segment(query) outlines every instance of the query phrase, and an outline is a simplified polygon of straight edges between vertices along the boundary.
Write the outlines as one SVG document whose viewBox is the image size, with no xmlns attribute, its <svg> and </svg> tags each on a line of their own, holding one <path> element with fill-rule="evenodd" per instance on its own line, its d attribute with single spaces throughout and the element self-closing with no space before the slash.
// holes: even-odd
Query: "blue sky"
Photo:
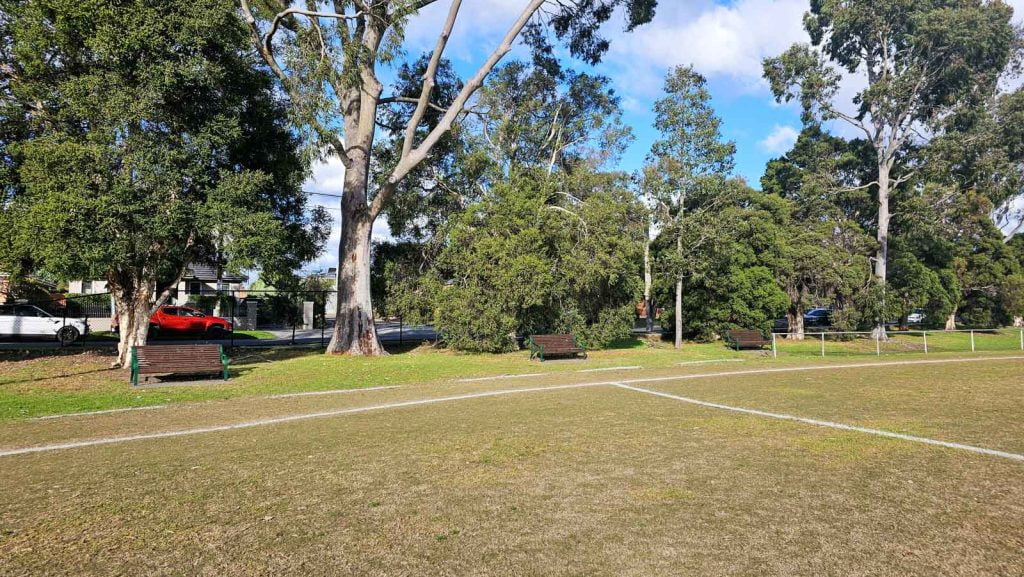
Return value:
<svg viewBox="0 0 1024 577">
<path fill-rule="evenodd" d="M 652 127 L 652 103 L 660 96 L 664 74 L 674 65 L 691 65 L 708 79 L 713 105 L 723 121 L 723 135 L 737 144 L 736 173 L 757 189 L 767 161 L 788 151 L 800 129 L 799 112 L 795 105 L 776 105 L 761 75 L 761 59 L 779 54 L 795 42 L 808 41 L 802 26 L 802 16 L 809 6 L 808 0 L 660 0 L 654 21 L 629 34 L 622 31 L 622 20 L 609 22 L 604 29 L 612 44 L 602 63 L 591 70 L 609 77 L 623 104 L 625 121 L 633 128 L 636 140 L 623 156 L 619 167 L 626 170 L 638 169 L 657 134 Z M 525 0 L 464 0 L 462 10 L 445 53 L 462 77 L 470 76 L 491 52 L 524 5 Z M 427 8 L 411 21 L 406 34 L 407 53 L 411 57 L 432 49 L 450 3 L 444 0 Z M 307 184 L 307 190 L 340 193 L 342 172 L 338 161 L 314 167 L 313 176 Z M 312 266 L 318 268 L 336 265 L 336 233 L 328 243 L 327 253 Z M 859 89 L 857 78 L 845 80 L 837 99 L 847 102 Z M 374 229 L 376 237 L 388 237 L 382 218 Z M 830 129 L 846 137 L 855 135 L 839 123 Z M 1020 14 L 1024 13 L 1024 0 L 1010 0 Z M 526 51 L 518 47 L 506 59 L 526 56 Z M 583 69 L 581 63 L 566 59 L 567 65 Z M 337 206 L 327 198 L 319 198 L 331 206 Z"/>
</svg>

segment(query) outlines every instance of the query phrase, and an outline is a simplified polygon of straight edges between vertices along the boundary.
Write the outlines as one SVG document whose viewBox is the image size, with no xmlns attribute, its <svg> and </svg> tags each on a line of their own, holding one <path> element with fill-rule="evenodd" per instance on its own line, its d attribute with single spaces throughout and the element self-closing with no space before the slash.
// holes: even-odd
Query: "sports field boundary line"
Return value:
<svg viewBox="0 0 1024 577">
<path fill-rule="evenodd" d="M 832 369 L 860 368 L 925 364 L 938 364 L 1011 360 L 1024 360 L 1024 356 L 1000 356 L 996 357 L 980 357 L 848 364 L 842 365 L 820 365 L 801 367 L 780 367 L 776 368 L 666 376 L 578 383 L 488 391 L 336 410 L 301 414 L 221 425 L 115 437 L 98 438 L 44 445 L 6 449 L 0 449 L 0 457 L 118 443 L 131 441 L 182 436 L 272 425 L 296 421 L 420 405 L 426 405 L 450 401 L 524 393 L 604 386 L 626 387 L 633 384 L 663 382 L 769 373 Z M 368 389 L 350 389 L 354 392 Z"/>
<path fill-rule="evenodd" d="M 31 421 L 36 421 L 75 417 L 82 416 L 88 416 L 139 411 L 165 409 L 169 405 L 146 405 L 148 406 L 129 407 L 91 411 L 66 413 L 40 416 L 29 419 Z"/>
<path fill-rule="evenodd" d="M 782 413 L 777 413 L 722 404 L 619 383 L 613 385 L 623 389 L 669 399 L 698 406 L 729 411 L 749 415 L 807 424 L 815 426 L 868 434 L 889 438 L 960 450 L 1024 462 L 1024 454 L 1020 454 L 964 444 L 893 432 L 884 430 L 804 417 Z"/>
<path fill-rule="evenodd" d="M 376 391 L 388 390 L 401 388 L 401 385 L 392 385 L 388 386 L 380 386 L 364 388 L 335 389 L 290 393 L 276 394 L 252 398 L 256 399 L 277 399 L 299 397 L 328 395 Z"/>
<path fill-rule="evenodd" d="M 452 382 L 460 383 L 483 382 L 483 381 L 507 379 L 531 377 L 544 376 L 551 374 L 558 374 L 556 373 L 526 373 L 524 374 L 506 374 L 482 377 L 464 378 L 455 380 Z"/>
<path fill-rule="evenodd" d="M 898 366 L 979 362 L 1007 360 L 1024 360 L 1024 356 L 1010 356 L 962 358 L 938 359 L 926 359 L 903 361 L 884 361 L 869 363 L 835 364 L 783 367 L 718 372 L 714 373 L 697 373 L 659 377 L 649 377 L 634 379 L 621 379 L 607 384 L 631 384 L 653 382 L 660 382 L 709 378 L 790 372 L 826 370 L 834 369 L 870 368 L 893 366 Z"/>
<path fill-rule="evenodd" d="M 711 359 L 705 360 L 687 361 L 673 364 L 676 367 L 718 363 L 733 362 L 745 362 L 747 359 L 738 359 L 734 358 L 732 359 Z"/>
<path fill-rule="evenodd" d="M 605 386 L 612 383 L 581 383 L 490 391 L 366 406 L 261 419 L 228 424 L 122 436 L 89 439 L 78 441 L 0 450 L 0 457 L 4 457 L 71 449 L 136 441 L 178 437 L 259 427 L 322 418 L 441 403 L 480 398 L 526 393 Z"/>
</svg>

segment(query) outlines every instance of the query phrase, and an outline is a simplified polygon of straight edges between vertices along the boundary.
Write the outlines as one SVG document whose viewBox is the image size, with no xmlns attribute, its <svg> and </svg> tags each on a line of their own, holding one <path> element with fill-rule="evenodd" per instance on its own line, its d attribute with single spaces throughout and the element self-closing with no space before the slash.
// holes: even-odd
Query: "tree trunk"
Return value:
<svg viewBox="0 0 1024 577">
<path fill-rule="evenodd" d="M 644 304 L 646 315 L 646 332 L 649 334 L 653 332 L 655 311 L 652 295 L 652 288 L 653 284 L 650 254 L 650 241 L 648 236 L 644 245 Z"/>
<path fill-rule="evenodd" d="M 342 220 L 337 287 L 336 323 L 326 352 L 334 354 L 369 355 L 381 355 L 386 354 L 378 339 L 374 323 L 370 285 L 370 254 L 373 220 L 364 200 L 365 196 L 367 170 L 361 166 L 353 166 L 345 174 L 345 189 L 342 201 Z"/>
<path fill-rule="evenodd" d="M 878 248 L 875 261 L 875 277 L 882 289 L 882 313 L 873 332 L 873 337 L 882 339 L 886 339 L 885 320 L 885 309 L 889 232 L 890 213 L 889 209 L 890 187 L 890 167 L 888 161 L 880 160 L 878 167 L 878 218 L 877 223 L 878 227 L 877 236 Z"/>
<path fill-rule="evenodd" d="M 954 309 L 949 315 L 946 320 L 945 325 L 945 330 L 956 330 L 957 327 L 956 322 L 956 309 Z"/>
<path fill-rule="evenodd" d="M 676 285 L 675 296 L 675 326 L 674 345 L 676 349 L 682 349 L 682 329 L 683 325 L 682 318 L 682 305 L 683 275 L 679 274 Z M 682 239 L 681 235 L 677 237 L 677 253 L 681 263 L 682 255 Z"/>
<path fill-rule="evenodd" d="M 804 317 L 802 311 L 799 307 L 791 307 L 787 313 L 788 330 L 787 339 L 790 340 L 804 340 L 805 334 Z"/>
<path fill-rule="evenodd" d="M 119 332 L 118 353 L 114 367 L 129 368 L 132 348 L 136 346 L 144 346 L 147 341 L 150 317 L 152 310 L 152 283 L 146 282 L 118 284 L 111 284 L 111 290 L 117 311 Z"/>
</svg>

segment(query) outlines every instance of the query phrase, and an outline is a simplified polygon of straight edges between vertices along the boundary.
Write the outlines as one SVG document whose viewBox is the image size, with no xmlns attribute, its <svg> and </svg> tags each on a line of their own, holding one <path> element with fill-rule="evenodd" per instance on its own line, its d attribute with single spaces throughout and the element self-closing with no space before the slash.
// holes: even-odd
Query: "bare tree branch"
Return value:
<svg viewBox="0 0 1024 577">
<path fill-rule="evenodd" d="M 403 103 L 418 104 L 420 101 L 416 98 L 400 96 L 390 96 L 386 97 L 383 97 L 378 100 L 379 105 L 394 103 Z M 443 113 L 447 112 L 447 109 L 433 102 L 428 102 L 427 107 L 443 114 Z"/>
<path fill-rule="evenodd" d="M 447 17 L 424 75 L 424 80 L 418 103 L 407 125 L 403 145 L 401 157 L 407 157 L 412 148 L 416 130 L 424 115 L 429 103 L 429 99 L 436 82 L 436 73 L 444 50 L 460 10 L 462 0 L 453 0 L 448 13 Z"/>
<path fill-rule="evenodd" d="M 465 109 L 470 98 L 482 85 L 486 77 L 497 64 L 511 49 L 516 38 L 545 0 L 531 0 L 518 18 L 512 25 L 497 48 L 468 81 L 438 124 L 419 145 L 402 158 L 393 170 L 387 181 L 392 185 L 400 181 L 420 162 L 424 159 L 433 147 L 450 128 L 458 117 Z M 375 198 L 371 207 L 371 215 L 378 215 L 389 199 L 388 188 L 386 185 Z"/>
</svg>

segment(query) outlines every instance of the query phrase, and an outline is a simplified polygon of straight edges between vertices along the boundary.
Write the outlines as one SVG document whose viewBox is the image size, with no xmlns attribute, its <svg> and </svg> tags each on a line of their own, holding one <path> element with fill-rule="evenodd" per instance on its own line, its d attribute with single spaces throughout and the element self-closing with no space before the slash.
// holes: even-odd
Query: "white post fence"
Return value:
<svg viewBox="0 0 1024 577">
<path fill-rule="evenodd" d="M 946 339 L 943 335 L 968 333 L 970 352 L 975 353 L 979 350 L 1013 350 L 1013 328 L 992 329 L 927 330 L 889 331 L 885 339 L 873 331 L 845 331 L 810 333 L 805 333 L 807 337 L 819 336 L 819 344 L 816 356 L 827 357 L 826 341 L 830 334 L 841 342 L 834 354 L 843 352 L 842 341 L 852 341 L 870 338 L 874 339 L 876 356 L 881 356 L 882 340 L 886 341 L 889 352 L 903 351 L 925 353 L 967 351 L 958 348 L 957 343 L 964 343 L 959 339 Z M 779 340 L 780 336 L 785 337 L 787 333 L 771 332 L 771 354 L 774 359 L 779 358 L 781 348 L 784 343 L 788 346 L 791 341 Z M 807 347 L 802 347 L 798 344 L 804 341 L 792 341 L 792 345 L 803 354 L 815 354 Z M 1018 329 L 1019 349 L 1024 352 L 1024 329 Z M 976 333 L 980 330 L 987 337 L 978 342 Z M 914 346 L 914 337 L 920 337 L 919 348 Z M 895 349 L 887 344 L 892 340 L 899 348 Z M 846 353 L 855 353 L 858 349 L 854 346 Z M 899 337 L 911 337 L 911 339 L 901 341 Z M 939 334 L 939 340 L 935 340 L 935 334 Z M 860 349 L 862 354 L 867 352 Z"/>
</svg>

